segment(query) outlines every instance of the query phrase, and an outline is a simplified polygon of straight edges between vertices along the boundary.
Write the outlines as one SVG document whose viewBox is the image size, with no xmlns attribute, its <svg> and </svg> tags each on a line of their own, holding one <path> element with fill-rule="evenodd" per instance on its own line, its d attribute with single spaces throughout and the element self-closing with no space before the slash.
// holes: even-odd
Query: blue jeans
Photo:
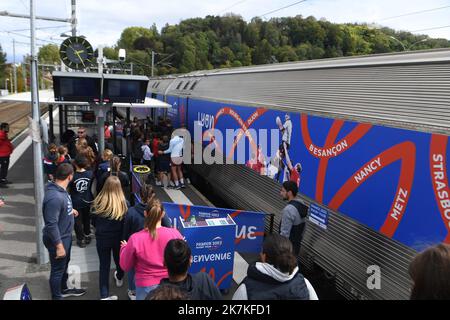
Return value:
<svg viewBox="0 0 450 320">
<path fill-rule="evenodd" d="M 154 286 L 140 287 L 136 287 L 136 300 L 145 300 L 148 294 L 152 291 L 158 287 L 158 285 L 152 285 Z"/>
<path fill-rule="evenodd" d="M 132 269 L 127 273 L 128 279 L 128 288 L 130 291 L 134 291 L 136 290 L 135 279 L 135 271 L 136 270 Z"/>
<path fill-rule="evenodd" d="M 109 297 L 109 280 L 111 265 L 111 253 L 112 251 L 114 261 L 116 266 L 117 274 L 117 279 L 123 279 L 124 275 L 124 271 L 120 267 L 119 263 L 120 245 L 120 240 L 106 240 L 98 239 L 96 243 L 100 264 L 99 280 L 100 292 L 101 299 Z"/>
<path fill-rule="evenodd" d="M 49 253 L 49 257 L 51 268 L 50 276 L 49 280 L 50 288 L 53 300 L 63 300 L 62 291 L 63 290 L 67 289 L 68 272 L 67 272 L 70 259 L 71 248 L 72 240 L 70 236 L 62 240 L 63 245 L 66 252 L 66 256 L 60 259 L 56 259 L 56 247 L 48 237 L 44 236 L 43 241 Z"/>
</svg>

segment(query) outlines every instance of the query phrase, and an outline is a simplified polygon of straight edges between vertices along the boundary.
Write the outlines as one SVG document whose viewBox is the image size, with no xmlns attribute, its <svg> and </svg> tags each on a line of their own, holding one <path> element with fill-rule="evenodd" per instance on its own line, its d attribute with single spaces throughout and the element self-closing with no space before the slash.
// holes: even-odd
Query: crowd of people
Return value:
<svg viewBox="0 0 450 320">
<path fill-rule="evenodd" d="M 135 118 L 130 125 L 131 148 L 131 152 L 133 164 L 144 164 L 150 167 L 155 179 L 156 186 L 178 189 L 185 188 L 186 183 L 185 178 L 186 174 L 183 168 L 183 161 L 182 163 L 184 141 L 182 137 L 176 135 L 172 136 L 173 128 L 170 119 L 160 119 L 157 126 L 148 126 L 146 122 L 142 123 Z"/>
<path fill-rule="evenodd" d="M 130 206 L 130 182 L 128 174 L 121 171 L 122 159 L 107 148 L 99 155 L 94 139 L 86 135 L 86 128 L 79 128 L 77 134 L 60 146 L 49 144 L 43 163 L 48 180 L 43 203 L 43 214 L 45 223 L 42 240 L 49 253 L 51 270 L 49 281 L 52 299 L 84 295 L 87 290 L 80 288 L 68 288 L 67 284 L 73 232 L 80 249 L 88 246 L 94 238 L 99 262 L 99 298 L 103 300 L 118 300 L 117 296 L 110 293 L 111 256 L 115 265 L 113 280 L 116 287 L 123 287 L 125 275 L 128 283 L 127 293 L 130 300 L 192 299 L 197 300 L 218 300 L 224 298 L 210 276 L 204 272 L 191 275 L 188 271 L 192 263 L 191 249 L 180 233 L 172 227 L 161 202 L 157 199 L 152 185 L 145 183 L 140 190 L 140 201 Z M 312 300 L 319 299 L 310 282 L 302 275 L 297 259 L 306 224 L 307 206 L 297 199 L 298 185 L 295 181 L 284 181 L 280 194 L 288 203 L 282 212 L 280 232 L 265 236 L 259 261 L 249 265 L 246 276 L 233 295 L 234 300 L 260 300 L 285 299 Z M 171 136 L 172 130 L 170 121 L 162 122 L 158 132 L 141 126 L 134 120 L 129 127 L 128 134 L 132 141 L 132 156 L 134 164 L 146 164 L 156 172 L 155 183 L 159 186 L 182 188 L 185 183 L 181 160 L 184 140 L 177 136 Z M 450 299 L 450 245 L 440 244 L 418 254 L 410 264 L 409 273 L 412 280 L 411 299 Z M 0 185 L 11 184 L 6 178 L 8 164 L 13 147 L 7 136 L 8 124 L 0 124 Z M 0 197 L 0 207 L 5 205 L 4 199 Z"/>
<path fill-rule="evenodd" d="M 159 200 L 155 198 L 153 187 L 145 183 L 140 190 L 140 202 L 130 206 L 129 175 L 121 170 L 122 160 L 109 149 L 105 149 L 99 156 L 95 141 L 86 134 L 86 128 L 81 127 L 76 134 L 65 140 L 65 144 L 60 146 L 50 144 L 43 162 L 48 181 L 46 188 L 43 209 L 45 225 L 43 232 L 43 241 L 51 258 L 50 286 L 53 299 L 83 295 L 86 291 L 80 288 L 67 288 L 67 273 L 72 243 L 72 231 L 75 231 L 76 242 L 79 247 L 84 248 L 91 243 L 94 232 L 99 263 L 99 295 L 101 300 L 118 300 L 117 296 L 110 294 L 109 285 L 110 281 L 111 255 L 115 263 L 114 282 L 117 287 L 122 287 L 124 276 L 128 277 L 128 295 L 131 300 L 143 300 L 162 283 L 184 287 L 188 295 L 218 299 L 222 297 L 214 282 L 206 274 L 198 276 L 185 273 L 191 264 L 186 265 L 183 257 L 173 256 L 165 251 L 167 245 L 171 240 L 182 239 L 181 234 L 171 226 L 170 220 L 166 217 L 163 206 Z M 150 133 L 140 126 L 137 121 L 133 121 L 127 133 L 131 141 L 133 164 L 145 164 L 156 169 L 158 176 L 155 183 L 169 187 L 168 179 L 172 181 L 174 189 L 184 187 L 183 173 L 181 169 L 181 161 L 183 141 L 179 136 L 168 138 L 171 133 L 170 122 L 163 122 L 160 127 L 162 131 Z"/>
</svg>

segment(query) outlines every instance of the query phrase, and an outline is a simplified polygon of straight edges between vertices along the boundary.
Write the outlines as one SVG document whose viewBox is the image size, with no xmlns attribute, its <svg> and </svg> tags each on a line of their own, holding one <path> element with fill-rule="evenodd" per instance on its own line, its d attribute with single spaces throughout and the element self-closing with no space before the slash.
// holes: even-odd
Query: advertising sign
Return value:
<svg viewBox="0 0 450 320">
<path fill-rule="evenodd" d="M 167 216 L 171 219 L 172 224 L 176 229 L 179 217 L 186 219 L 190 218 L 192 216 L 203 218 L 207 217 L 226 218 L 229 214 L 236 224 L 234 239 L 235 238 L 236 251 L 246 253 L 260 253 L 261 251 L 264 234 L 264 223 L 266 215 L 260 212 L 245 211 L 201 206 L 178 205 L 174 203 L 162 202 Z"/>
<path fill-rule="evenodd" d="M 235 247 L 234 242 L 235 224 L 232 218 L 229 216 L 216 218 L 217 217 L 205 218 L 192 216 L 185 221 L 182 217 L 178 217 L 177 221 L 178 228 L 191 248 L 193 260 L 192 264 L 189 270 L 190 273 L 205 272 L 209 274 L 215 282 L 219 289 L 229 289 L 232 283 Z"/>
<path fill-rule="evenodd" d="M 309 209 L 309 221 L 317 225 L 323 229 L 327 230 L 329 211 L 324 208 L 321 207 L 314 203 L 311 203 Z"/>
</svg>

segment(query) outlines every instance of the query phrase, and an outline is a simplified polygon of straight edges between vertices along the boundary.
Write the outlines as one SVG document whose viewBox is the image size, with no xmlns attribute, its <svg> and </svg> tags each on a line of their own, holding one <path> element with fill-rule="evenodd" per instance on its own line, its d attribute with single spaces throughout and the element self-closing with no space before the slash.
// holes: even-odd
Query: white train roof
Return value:
<svg viewBox="0 0 450 320">
<path fill-rule="evenodd" d="M 170 108 L 171 105 L 159 100 L 147 97 L 146 97 L 144 103 L 113 103 L 112 105 L 113 107 L 128 108 L 132 107 L 147 108 Z M 90 105 L 86 102 L 60 101 L 55 101 L 54 96 L 53 90 L 39 90 L 39 103 L 42 104 L 67 105 Z M 26 102 L 31 103 L 31 92 L 22 92 L 24 93 L 11 94 L 6 96 L 0 97 L 0 101 L 15 102 Z"/>
</svg>

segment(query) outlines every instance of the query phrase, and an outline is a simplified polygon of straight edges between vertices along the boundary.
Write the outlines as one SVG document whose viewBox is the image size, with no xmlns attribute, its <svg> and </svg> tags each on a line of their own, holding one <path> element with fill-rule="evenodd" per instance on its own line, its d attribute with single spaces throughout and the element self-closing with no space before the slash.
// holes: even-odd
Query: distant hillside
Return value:
<svg viewBox="0 0 450 320">
<path fill-rule="evenodd" d="M 376 28 L 363 24 L 336 24 L 323 20 L 318 20 L 311 16 L 306 18 L 301 16 L 271 19 L 267 21 L 255 18 L 248 22 L 238 15 L 229 15 L 225 16 L 210 16 L 185 20 L 176 25 L 167 25 L 159 32 L 155 25 L 149 28 L 131 27 L 124 29 L 115 47 L 103 49 L 109 59 L 117 59 L 118 48 L 127 49 L 127 62 L 133 62 L 134 73 L 151 75 L 151 50 L 155 51 L 155 75 L 159 75 L 190 72 L 196 70 L 231 67 L 345 56 L 372 54 L 408 50 L 450 47 L 450 41 L 445 39 L 432 39 L 425 35 L 416 36 L 410 33 L 381 27 Z"/>
</svg>

